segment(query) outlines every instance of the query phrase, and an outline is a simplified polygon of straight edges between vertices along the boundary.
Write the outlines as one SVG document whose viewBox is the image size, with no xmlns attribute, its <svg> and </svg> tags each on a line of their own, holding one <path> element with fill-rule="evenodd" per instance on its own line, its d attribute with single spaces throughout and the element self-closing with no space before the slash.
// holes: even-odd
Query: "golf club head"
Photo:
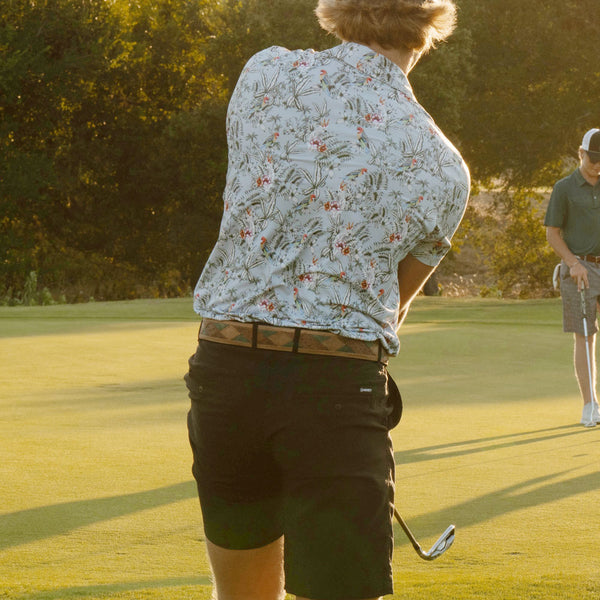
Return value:
<svg viewBox="0 0 600 600">
<path fill-rule="evenodd" d="M 438 539 L 427 553 L 424 553 L 423 557 L 427 560 L 434 560 L 450 548 L 454 541 L 455 537 L 455 525 L 450 525 Z"/>
</svg>

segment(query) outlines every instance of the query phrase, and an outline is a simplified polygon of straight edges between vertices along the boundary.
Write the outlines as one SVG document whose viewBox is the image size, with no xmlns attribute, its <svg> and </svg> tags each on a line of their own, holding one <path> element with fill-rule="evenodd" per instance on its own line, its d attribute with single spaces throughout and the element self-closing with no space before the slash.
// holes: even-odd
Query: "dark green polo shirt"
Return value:
<svg viewBox="0 0 600 600">
<path fill-rule="evenodd" d="M 557 182 L 553 189 L 547 210 L 544 225 L 561 229 L 563 238 L 571 252 L 577 255 L 591 255 L 600 256 L 600 180 L 594 187 L 586 181 L 578 168 L 570 175 Z"/>
</svg>

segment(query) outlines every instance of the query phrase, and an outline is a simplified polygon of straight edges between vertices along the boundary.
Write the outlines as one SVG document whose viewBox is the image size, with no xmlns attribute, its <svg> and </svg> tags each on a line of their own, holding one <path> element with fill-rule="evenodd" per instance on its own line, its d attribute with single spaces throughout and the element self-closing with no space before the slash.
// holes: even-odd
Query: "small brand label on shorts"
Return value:
<svg viewBox="0 0 600 600">
<path fill-rule="evenodd" d="M 372 388 L 362 387 L 360 389 L 361 394 L 362 393 L 370 393 L 372 392 Z"/>
</svg>

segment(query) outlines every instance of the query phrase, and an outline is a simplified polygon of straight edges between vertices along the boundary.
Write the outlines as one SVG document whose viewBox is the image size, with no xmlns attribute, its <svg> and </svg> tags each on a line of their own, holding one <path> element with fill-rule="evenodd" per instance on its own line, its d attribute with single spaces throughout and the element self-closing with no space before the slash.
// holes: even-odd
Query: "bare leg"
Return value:
<svg viewBox="0 0 600 600">
<path fill-rule="evenodd" d="M 590 393 L 589 375 L 588 370 L 585 342 L 585 336 L 578 334 L 574 334 L 575 343 L 574 344 L 574 363 L 576 376 L 584 403 L 586 404 L 593 400 L 597 401 L 595 392 L 596 380 L 595 340 L 597 335 L 588 335 L 588 342 L 592 374 L 592 380 L 594 388 Z"/>
<path fill-rule="evenodd" d="M 214 579 L 214 597 L 218 600 L 281 600 L 285 597 L 283 570 L 283 537 L 270 544 L 260 548 L 248 550 L 231 550 L 220 547 L 207 540 L 207 548 Z"/>
</svg>

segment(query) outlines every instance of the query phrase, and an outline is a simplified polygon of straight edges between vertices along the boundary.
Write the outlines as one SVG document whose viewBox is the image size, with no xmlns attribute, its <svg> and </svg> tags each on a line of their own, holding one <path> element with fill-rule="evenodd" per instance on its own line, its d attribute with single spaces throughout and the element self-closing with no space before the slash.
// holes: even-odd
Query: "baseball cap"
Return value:
<svg viewBox="0 0 600 600">
<path fill-rule="evenodd" d="M 586 132 L 583 138 L 581 146 L 583 150 L 587 152 L 589 157 L 591 161 L 595 163 L 600 161 L 600 129 L 594 128 Z"/>
</svg>

